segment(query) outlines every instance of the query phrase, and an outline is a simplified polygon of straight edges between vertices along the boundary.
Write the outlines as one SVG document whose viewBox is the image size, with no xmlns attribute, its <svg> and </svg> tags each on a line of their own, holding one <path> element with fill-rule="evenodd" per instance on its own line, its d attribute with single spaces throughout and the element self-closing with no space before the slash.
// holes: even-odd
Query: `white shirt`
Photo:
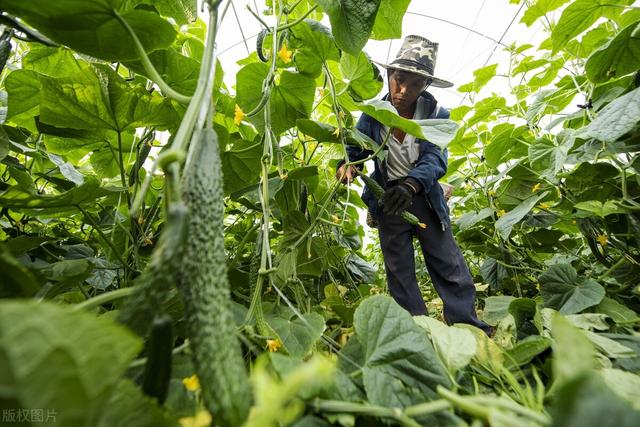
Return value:
<svg viewBox="0 0 640 427">
<path fill-rule="evenodd" d="M 389 180 L 394 180 L 406 177 L 417 161 L 420 153 L 420 144 L 415 143 L 416 137 L 406 133 L 403 141 L 399 141 L 392 133 L 389 137 L 387 144 L 386 163 L 387 161 L 387 171 Z M 413 119 L 423 119 L 425 104 L 425 98 L 419 97 L 416 103 L 416 107 Z M 385 126 L 381 130 L 381 135 L 382 141 L 385 141 L 391 128 Z"/>
</svg>

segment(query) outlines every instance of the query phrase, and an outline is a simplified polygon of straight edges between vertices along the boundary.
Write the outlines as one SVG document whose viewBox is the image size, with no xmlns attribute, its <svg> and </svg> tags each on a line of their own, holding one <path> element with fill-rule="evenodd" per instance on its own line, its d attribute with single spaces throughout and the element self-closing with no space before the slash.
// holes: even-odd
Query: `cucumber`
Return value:
<svg viewBox="0 0 640 427">
<path fill-rule="evenodd" d="M 360 173 L 359 175 L 367 186 L 373 193 L 378 201 L 384 193 L 383 188 L 373 179 L 365 174 Z M 400 217 L 406 222 L 424 229 L 427 227 L 426 224 L 420 222 L 420 221 L 416 216 L 406 210 L 401 212 Z"/>
<path fill-rule="evenodd" d="M 156 247 L 146 268 L 136 279 L 134 283 L 136 290 L 121 309 L 118 316 L 118 321 L 132 329 L 141 336 L 146 337 L 153 317 L 161 308 L 169 295 L 172 288 L 177 283 L 177 275 L 180 264 L 180 255 L 186 240 L 187 208 L 185 204 L 180 202 L 172 202 L 167 211 L 167 218 Z"/>
<path fill-rule="evenodd" d="M 170 316 L 164 315 L 155 317 L 147 346 L 147 361 L 144 372 L 142 389 L 145 394 L 149 396 L 157 399 L 159 404 L 163 404 L 166 399 L 171 378 L 172 357 L 173 343 L 173 322 Z"/>
<path fill-rule="evenodd" d="M 181 260 L 178 285 L 185 308 L 186 331 L 190 341 L 194 366 L 201 385 L 204 402 L 218 426 L 233 427 L 242 425 L 248 414 L 251 403 L 251 391 L 230 305 L 231 300 L 227 273 L 223 231 L 224 210 L 222 169 L 216 133 L 211 127 L 196 132 L 194 136 L 188 160 L 183 173 L 182 197 L 188 208 L 188 240 Z"/>
</svg>

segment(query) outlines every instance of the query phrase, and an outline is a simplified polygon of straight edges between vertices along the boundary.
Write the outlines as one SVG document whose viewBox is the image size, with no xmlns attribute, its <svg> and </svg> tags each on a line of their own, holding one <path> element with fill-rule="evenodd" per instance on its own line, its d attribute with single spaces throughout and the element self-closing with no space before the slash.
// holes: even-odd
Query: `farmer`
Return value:
<svg viewBox="0 0 640 427">
<path fill-rule="evenodd" d="M 445 195 L 438 179 L 445 175 L 447 168 L 447 153 L 429 141 L 419 139 L 398 129 L 390 129 L 366 114 L 362 114 L 356 128 L 380 144 L 386 140 L 384 161 L 375 160 L 375 172 L 371 175 L 385 190 L 379 202 L 366 186 L 362 198 L 369 207 L 369 214 L 379 231 L 379 238 L 383 255 L 389 290 L 393 298 L 412 315 L 427 315 L 427 310 L 417 283 L 412 240 L 414 236 L 418 238 L 429 274 L 444 306 L 444 316 L 447 323 L 467 323 L 482 329 L 490 336 L 493 332 L 492 328 L 477 318 L 474 306 L 476 292 L 472 277 L 452 234 Z M 430 86 L 445 88 L 454 84 L 434 76 L 438 44 L 416 35 L 407 36 L 392 64 L 378 64 L 387 69 L 389 92 L 383 99 L 391 102 L 400 116 L 410 119 L 449 119 L 449 111 L 438 105 L 433 95 L 425 90 Z M 335 177 L 344 183 L 351 182 L 357 175 L 356 167 L 341 163 Z M 399 215 L 405 209 L 417 216 L 427 227 L 423 229 L 406 223 Z M 351 162 L 367 158 L 373 152 L 355 147 L 348 147 L 348 155 Z"/>
</svg>

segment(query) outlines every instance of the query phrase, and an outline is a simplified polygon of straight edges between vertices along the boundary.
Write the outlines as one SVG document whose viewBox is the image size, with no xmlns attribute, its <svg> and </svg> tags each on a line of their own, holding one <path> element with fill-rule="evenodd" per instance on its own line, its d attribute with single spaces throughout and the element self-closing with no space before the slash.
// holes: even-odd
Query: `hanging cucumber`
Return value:
<svg viewBox="0 0 640 427">
<path fill-rule="evenodd" d="M 373 179 L 365 174 L 359 172 L 359 175 L 367 186 L 373 193 L 378 200 L 381 198 L 384 192 L 383 188 Z M 416 216 L 409 212 L 405 210 L 399 216 L 406 222 L 424 229 L 427 227 L 426 224 L 420 222 L 420 221 Z"/>
<path fill-rule="evenodd" d="M 189 210 L 188 231 L 188 241 L 181 261 L 178 284 L 185 307 L 186 327 L 193 355 L 193 362 L 202 388 L 204 401 L 217 425 L 228 427 L 240 426 L 246 418 L 251 404 L 251 392 L 239 342 L 236 337 L 236 328 L 230 305 L 231 300 L 227 274 L 223 230 L 224 211 L 222 170 L 216 133 L 211 127 L 196 132 L 191 143 L 190 153 L 183 173 L 182 196 Z"/>
<path fill-rule="evenodd" d="M 120 322 L 132 329 L 142 337 L 147 335 L 151 321 L 156 313 L 160 310 L 177 280 L 177 275 L 180 264 L 180 256 L 186 241 L 187 209 L 184 203 L 178 202 L 172 202 L 168 208 L 165 226 L 161 233 L 158 243 L 146 268 L 135 281 L 135 292 L 121 309 L 118 318 Z"/>
<path fill-rule="evenodd" d="M 147 347 L 147 361 L 144 372 L 142 389 L 145 394 L 149 396 L 157 399 L 159 404 L 163 404 L 167 396 L 171 375 L 173 340 L 173 322 L 170 316 L 162 315 L 154 319 Z"/>
</svg>

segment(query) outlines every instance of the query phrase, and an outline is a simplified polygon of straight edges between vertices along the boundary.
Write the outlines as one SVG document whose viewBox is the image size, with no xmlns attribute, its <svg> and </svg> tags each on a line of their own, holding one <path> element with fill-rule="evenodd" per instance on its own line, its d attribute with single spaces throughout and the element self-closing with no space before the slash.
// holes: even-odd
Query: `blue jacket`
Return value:
<svg viewBox="0 0 640 427">
<path fill-rule="evenodd" d="M 447 151 L 426 140 L 416 138 L 415 142 L 420 144 L 419 157 L 408 176 L 417 180 L 422 186 L 420 193 L 435 211 L 442 225 L 443 230 L 450 225 L 449 211 L 443 191 L 438 181 L 447 172 Z M 356 126 L 359 131 L 365 134 L 380 144 L 382 143 L 381 136 L 382 123 L 363 113 Z M 449 110 L 438 106 L 435 98 L 429 93 L 425 91 L 420 96 L 426 98 L 431 106 L 431 113 L 427 118 L 446 119 L 450 117 Z M 386 167 L 380 160 L 375 159 L 375 171 L 371 175 L 383 188 L 387 188 L 386 183 L 388 179 Z M 362 198 L 367 205 L 374 218 L 378 216 L 378 202 L 370 190 L 365 186 Z M 347 150 L 350 161 L 356 161 L 361 160 L 373 154 L 372 150 L 365 150 L 359 147 L 348 146 Z"/>
</svg>

